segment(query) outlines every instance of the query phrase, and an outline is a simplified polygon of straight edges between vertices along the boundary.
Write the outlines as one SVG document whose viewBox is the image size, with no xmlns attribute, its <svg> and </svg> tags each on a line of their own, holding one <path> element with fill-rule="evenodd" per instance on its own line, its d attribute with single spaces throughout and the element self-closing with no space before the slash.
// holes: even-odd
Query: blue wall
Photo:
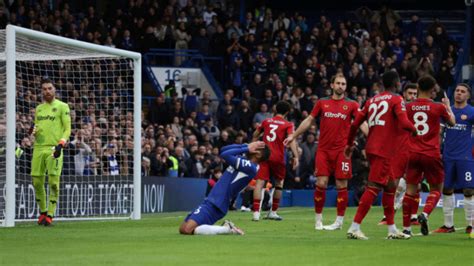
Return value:
<svg viewBox="0 0 474 266">
<path fill-rule="evenodd" d="M 205 193 L 207 185 L 207 179 L 188 178 L 152 177 L 144 177 L 142 180 L 142 213 L 148 213 L 182 211 L 190 211 L 197 207 L 202 202 L 205 197 Z M 298 206 L 303 207 L 313 207 L 313 190 L 284 190 L 280 207 L 287 207 Z M 337 190 L 327 190 L 325 207 L 336 207 Z M 455 207 L 463 207 L 463 194 L 455 194 L 456 198 Z M 349 191 L 349 206 L 356 206 L 353 191 Z M 420 206 L 424 206 L 428 193 L 421 193 L 421 198 Z M 374 205 L 380 205 L 381 192 L 378 198 Z M 237 206 L 240 207 L 241 200 L 237 199 Z M 442 200 L 438 203 L 438 207 L 442 206 Z"/>
</svg>

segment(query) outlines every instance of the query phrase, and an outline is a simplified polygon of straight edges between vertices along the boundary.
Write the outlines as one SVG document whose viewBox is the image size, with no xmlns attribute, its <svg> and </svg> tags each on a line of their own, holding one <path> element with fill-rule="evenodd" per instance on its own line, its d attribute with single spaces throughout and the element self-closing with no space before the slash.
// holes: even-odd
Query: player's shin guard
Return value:
<svg viewBox="0 0 474 266">
<path fill-rule="evenodd" d="M 423 211 L 425 214 L 430 215 L 433 210 L 436 206 L 441 196 L 441 193 L 438 191 L 431 191 L 427 198 L 426 203 L 423 209 Z"/>
<path fill-rule="evenodd" d="M 337 216 L 344 216 L 347 207 L 348 201 L 348 192 L 347 188 L 339 188 L 341 189 L 337 189 Z"/>
<path fill-rule="evenodd" d="M 474 200 L 472 196 L 470 197 L 464 197 L 464 206 L 465 216 L 467 224 L 467 226 L 473 226 L 474 212 Z"/>
<path fill-rule="evenodd" d="M 454 222 L 453 223 L 454 207 L 454 194 L 448 195 L 443 194 L 443 205 L 444 221 L 444 225 L 447 227 L 452 227 Z"/>
<path fill-rule="evenodd" d="M 57 202 L 59 198 L 59 176 L 49 176 L 48 180 L 49 184 L 49 201 L 47 215 L 53 217 L 54 215 L 56 210 Z"/>
<path fill-rule="evenodd" d="M 407 228 L 410 227 L 411 223 L 411 214 L 413 213 L 412 209 L 413 205 L 413 202 L 416 202 L 415 197 L 407 194 L 405 194 L 403 201 L 403 227 Z"/>
<path fill-rule="evenodd" d="M 316 186 L 314 193 L 314 199 L 315 213 L 319 214 L 322 213 L 323 208 L 324 206 L 326 194 L 326 188 L 321 188 L 323 187 Z"/>
<path fill-rule="evenodd" d="M 386 191 L 383 192 L 382 201 L 382 205 L 384 210 L 384 214 L 386 218 L 387 224 L 388 225 L 393 225 L 394 223 L 395 207 L 394 209 L 395 189 Z"/>
<path fill-rule="evenodd" d="M 46 194 L 44 184 L 45 186 L 45 176 L 34 176 L 32 177 L 33 181 L 33 185 L 35 192 L 36 197 L 36 201 L 40 209 L 41 214 L 42 213 L 47 211 L 46 206 Z"/>
<path fill-rule="evenodd" d="M 362 196 L 359 202 L 359 206 L 357 210 L 356 214 L 354 218 L 354 222 L 358 224 L 361 224 L 362 220 L 364 219 L 371 207 L 371 206 L 378 195 L 379 191 L 381 190 L 375 187 L 369 186 L 368 186 Z"/>
</svg>

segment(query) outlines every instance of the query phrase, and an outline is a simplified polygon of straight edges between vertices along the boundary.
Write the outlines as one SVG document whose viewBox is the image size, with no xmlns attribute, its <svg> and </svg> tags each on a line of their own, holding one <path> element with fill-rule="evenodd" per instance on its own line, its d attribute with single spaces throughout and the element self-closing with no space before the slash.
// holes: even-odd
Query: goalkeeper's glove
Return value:
<svg viewBox="0 0 474 266">
<path fill-rule="evenodd" d="M 66 142 L 64 139 L 61 139 L 58 144 L 58 145 L 55 146 L 53 154 L 52 153 L 53 158 L 57 159 L 58 158 L 60 157 L 62 149 L 63 149 Z"/>
</svg>

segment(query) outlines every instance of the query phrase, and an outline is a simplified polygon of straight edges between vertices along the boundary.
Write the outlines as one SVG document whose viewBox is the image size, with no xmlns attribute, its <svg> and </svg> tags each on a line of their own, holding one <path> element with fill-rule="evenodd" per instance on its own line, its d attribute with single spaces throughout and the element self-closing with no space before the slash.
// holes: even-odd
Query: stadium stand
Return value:
<svg viewBox="0 0 474 266">
<path fill-rule="evenodd" d="M 396 69 L 402 78 L 402 83 L 412 82 L 425 73 L 433 74 L 440 85 L 436 96 L 438 100 L 455 81 L 454 73 L 465 28 L 463 11 L 439 11 L 405 10 L 401 12 L 388 7 L 372 10 L 366 7 L 348 12 L 305 13 L 280 10 L 263 5 L 240 12 L 234 1 L 115 1 L 107 6 L 88 6 L 84 3 L 61 1 L 20 1 L 0 6 L 0 28 L 4 28 L 8 23 L 84 41 L 145 53 L 154 48 L 169 49 L 196 49 L 200 54 L 223 58 L 226 76 L 219 80 L 223 95 L 222 99 L 210 99 L 209 94 L 203 91 L 179 99 L 171 85 L 159 96 L 152 91 L 147 93 L 153 100 L 148 101 L 143 110 L 142 169 L 143 175 L 194 177 L 210 178 L 219 169 L 223 169 L 223 162 L 218 156 L 220 146 L 249 141 L 252 131 L 264 118 L 269 116 L 273 105 L 280 100 L 289 100 L 294 108 L 288 118 L 297 125 L 309 114 L 315 101 L 330 94 L 329 80 L 335 73 L 343 73 L 348 80 L 347 96 L 360 104 L 381 90 L 380 76 L 387 70 Z M 114 141 L 100 138 L 100 124 L 97 138 L 85 137 L 85 144 L 94 150 L 94 164 L 90 174 L 106 173 L 100 158 L 107 152 L 121 152 L 119 165 L 125 173 L 131 156 L 124 148 L 130 139 L 125 126 Z M 317 145 L 318 132 L 315 128 L 302 138 L 300 145 L 303 154 L 298 171 L 289 173 L 287 186 L 291 188 L 310 188 L 314 184 L 312 153 Z M 367 164 L 362 151 L 364 145 L 361 138 L 358 151 L 354 153 L 354 177 L 351 186 L 356 189 L 362 187 L 367 171 Z M 70 148 L 67 155 L 71 170 L 77 169 L 74 159 L 81 149 Z M 83 133 L 84 121 L 74 121 L 74 141 Z M 39 100 L 29 89 L 22 100 L 34 106 Z M 176 66 L 186 65 L 186 57 L 178 55 L 166 63 Z M 100 104 L 90 101 L 96 117 L 112 121 L 106 114 L 100 114 Z M 29 117 L 26 113 L 18 118 L 18 126 L 27 130 Z M 18 144 L 27 150 L 32 142 L 26 137 L 18 136 Z M 120 123 L 127 124 L 127 117 L 119 117 Z M 101 91 L 89 91 L 90 98 Z M 74 90 L 61 92 L 74 95 Z"/>
</svg>

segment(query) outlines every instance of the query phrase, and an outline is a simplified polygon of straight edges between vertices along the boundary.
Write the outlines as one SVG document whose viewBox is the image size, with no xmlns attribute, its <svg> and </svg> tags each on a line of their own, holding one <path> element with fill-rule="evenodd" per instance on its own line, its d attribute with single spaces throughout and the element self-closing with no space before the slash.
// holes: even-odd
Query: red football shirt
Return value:
<svg viewBox="0 0 474 266">
<path fill-rule="evenodd" d="M 439 137 L 441 118 L 445 121 L 449 120 L 449 115 L 447 109 L 443 104 L 434 102 L 430 99 L 416 99 L 414 102 L 407 104 L 407 113 L 409 120 L 413 122 L 419 134 L 415 137 L 410 137 L 410 151 L 412 152 L 421 153 L 431 157 L 440 158 L 440 144 Z"/>
<path fill-rule="evenodd" d="M 385 91 L 367 100 L 362 110 L 360 111 L 352 125 L 351 128 L 348 140 L 348 145 L 353 145 L 357 130 L 364 120 L 367 120 L 369 128 L 369 133 L 367 139 L 366 152 L 386 158 L 391 158 L 399 143 L 396 143 L 398 127 L 412 132 L 417 131 L 412 124 L 407 118 L 405 106 L 401 96 L 387 91 Z"/>
<path fill-rule="evenodd" d="M 344 150 L 349 132 L 352 120 L 357 114 L 359 106 L 357 102 L 347 99 L 336 100 L 331 98 L 323 98 L 317 102 L 312 111 L 311 114 L 314 118 L 320 117 L 320 133 L 318 146 L 318 150 Z"/>
<path fill-rule="evenodd" d="M 294 127 L 293 123 L 287 121 L 278 115 L 274 117 L 265 119 L 262 123 L 260 127 L 260 131 L 263 132 L 263 140 L 268 146 L 271 152 L 269 160 L 277 162 L 285 162 L 284 158 L 285 147 L 283 142 L 288 136 L 294 132 Z"/>
</svg>

